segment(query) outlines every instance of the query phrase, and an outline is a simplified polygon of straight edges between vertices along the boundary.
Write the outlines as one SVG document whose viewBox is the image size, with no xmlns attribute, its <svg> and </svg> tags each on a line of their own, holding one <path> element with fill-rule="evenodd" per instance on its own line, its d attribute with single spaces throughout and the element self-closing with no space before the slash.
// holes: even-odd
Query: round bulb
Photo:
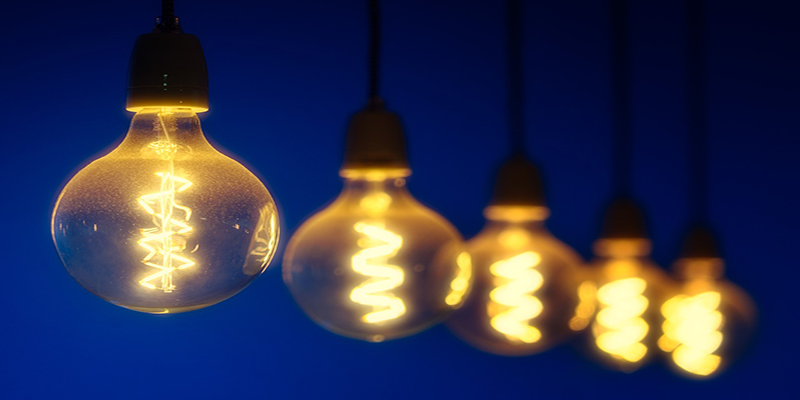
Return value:
<svg viewBox="0 0 800 400">
<path fill-rule="evenodd" d="M 491 206 L 486 208 L 487 224 L 477 236 L 467 242 L 466 247 L 472 258 L 475 276 L 472 289 L 464 305 L 447 320 L 447 325 L 455 335 L 476 348 L 491 353 L 510 356 L 523 356 L 543 351 L 563 341 L 573 333 L 579 302 L 576 289 L 578 266 L 582 261 L 576 252 L 553 236 L 545 227 L 544 222 L 550 212 L 544 206 Z"/>
<path fill-rule="evenodd" d="M 460 305 L 471 280 L 470 258 L 462 249 L 463 244 L 459 233 L 441 216 L 417 202 L 406 189 L 405 182 L 409 170 L 371 169 L 345 169 L 342 173 L 345 180 L 343 192 L 332 204 L 303 223 L 288 244 L 283 264 L 283 277 L 296 301 L 311 319 L 330 331 L 353 338 L 376 342 L 407 336 L 421 331 L 445 318 L 452 310 Z"/>
<path fill-rule="evenodd" d="M 189 108 L 147 108 L 136 113 L 126 137 L 117 148 L 80 170 L 67 184 L 59 196 L 52 215 L 52 233 L 57 250 L 67 270 L 76 281 L 92 293 L 114 304 L 137 311 L 152 313 L 173 313 L 193 310 L 213 305 L 236 294 L 263 272 L 274 254 L 278 238 L 278 217 L 274 201 L 264 185 L 242 165 L 218 152 L 205 139 L 196 114 Z"/>
<path fill-rule="evenodd" d="M 674 266 L 679 282 L 677 290 L 661 307 L 661 313 L 664 319 L 658 344 L 660 348 L 668 354 L 668 363 L 673 370 L 684 376 L 696 379 L 705 379 L 718 375 L 736 358 L 746 346 L 753 331 L 755 308 L 750 298 L 744 291 L 723 278 L 723 259 L 714 257 L 685 257 L 676 261 Z"/>
<path fill-rule="evenodd" d="M 669 289 L 669 278 L 649 257 L 651 245 L 649 240 L 642 238 L 604 238 L 595 242 L 594 247 L 595 259 L 590 263 L 590 267 L 595 275 L 597 312 L 591 324 L 591 344 L 592 352 L 604 365 L 626 372 L 633 372 L 649 361 L 656 352 L 656 345 L 662 320 L 659 309 Z"/>
</svg>

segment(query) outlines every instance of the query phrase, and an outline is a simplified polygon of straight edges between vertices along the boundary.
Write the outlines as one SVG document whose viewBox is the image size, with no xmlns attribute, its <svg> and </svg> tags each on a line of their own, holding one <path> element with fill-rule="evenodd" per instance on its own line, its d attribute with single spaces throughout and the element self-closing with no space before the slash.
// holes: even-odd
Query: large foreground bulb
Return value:
<svg viewBox="0 0 800 400">
<path fill-rule="evenodd" d="M 591 326 L 591 348 L 600 361 L 611 367 L 627 372 L 632 372 L 651 359 L 655 352 L 661 319 L 659 311 L 669 284 L 668 278 L 650 258 L 651 242 L 645 237 L 642 216 L 634 203 L 621 198 L 611 206 L 606 221 L 604 236 L 594 243 L 595 259 L 589 264 L 595 275 L 596 288 L 597 312 Z"/>
<path fill-rule="evenodd" d="M 351 124 L 345 161 L 341 174 L 345 181 L 342 193 L 332 204 L 303 223 L 288 244 L 283 265 L 284 279 L 298 304 L 318 324 L 338 334 L 370 341 L 380 341 L 411 335 L 441 320 L 460 304 L 471 280 L 470 258 L 462 249 L 461 236 L 445 219 L 416 201 L 406 189 L 405 179 L 410 173 L 404 161 L 404 149 L 398 118 L 373 104 L 371 108 L 356 115 Z"/>
<path fill-rule="evenodd" d="M 521 356 L 543 351 L 572 335 L 576 309 L 578 309 L 577 274 L 581 259 L 573 250 L 553 236 L 546 228 L 544 223 L 550 212 L 544 204 L 539 174 L 533 164 L 521 157 L 513 157 L 502 166 L 498 175 L 494 198 L 484 212 L 487 222 L 483 230 L 466 244 L 473 261 L 475 278 L 472 289 L 464 305 L 448 319 L 447 325 L 460 339 L 481 350 L 500 355 Z M 589 308 L 594 297 L 589 297 Z"/>
<path fill-rule="evenodd" d="M 220 302 L 243 289 L 264 270 L 274 254 L 278 236 L 278 219 L 274 201 L 262 183 L 242 165 L 218 152 L 206 141 L 195 113 L 190 108 L 144 108 L 134 116 L 129 132 L 119 147 L 79 171 L 68 183 L 60 194 L 52 216 L 52 233 L 59 254 L 70 275 L 89 291 L 114 304 L 134 310 L 152 313 L 172 313 L 194 310 Z"/>
<path fill-rule="evenodd" d="M 722 372 L 739 354 L 746 345 L 753 330 L 755 308 L 747 293 L 723 278 L 724 262 L 718 255 L 713 236 L 704 228 L 695 228 L 687 238 L 683 256 L 675 262 L 673 267 L 679 281 L 677 291 L 660 307 L 664 320 L 658 345 L 664 351 L 668 353 L 668 364 L 677 372 L 685 376 L 697 379 L 710 378 Z"/>
</svg>

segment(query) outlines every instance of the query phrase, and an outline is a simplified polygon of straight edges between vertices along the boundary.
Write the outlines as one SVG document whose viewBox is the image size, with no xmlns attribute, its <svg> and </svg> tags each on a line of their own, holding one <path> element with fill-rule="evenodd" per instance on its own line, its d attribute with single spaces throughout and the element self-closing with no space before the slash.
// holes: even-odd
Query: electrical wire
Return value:
<svg viewBox="0 0 800 400">
<path fill-rule="evenodd" d="M 523 108 L 524 100 L 524 78 L 522 39 L 523 34 L 522 23 L 522 0 L 507 0 L 507 57 L 508 91 L 508 109 L 509 141 L 512 154 L 521 154 L 525 153 L 524 114 Z"/>
<path fill-rule="evenodd" d="M 369 62 L 369 79 L 368 98 L 370 102 L 380 102 L 379 91 L 379 62 L 381 35 L 380 24 L 380 15 L 379 0 L 368 0 L 368 15 L 370 23 L 370 27 Z"/>
<path fill-rule="evenodd" d="M 610 16 L 612 71 L 612 128 L 613 136 L 612 167 L 615 190 L 619 196 L 629 196 L 631 191 L 633 147 L 633 135 L 631 115 L 630 61 L 628 43 L 628 0 L 610 0 Z"/>
<path fill-rule="evenodd" d="M 160 19 L 157 28 L 162 31 L 174 31 L 179 29 L 178 23 L 174 13 L 174 0 L 162 0 L 162 10 Z"/>
<path fill-rule="evenodd" d="M 689 198 L 689 208 L 691 217 L 698 223 L 705 223 L 707 218 L 708 198 L 708 139 L 705 91 L 706 87 L 705 59 L 704 55 L 705 41 L 705 2 L 701 0 L 685 0 L 687 28 L 686 40 L 687 84 L 686 92 L 687 96 L 687 135 L 689 170 L 688 168 Z"/>
</svg>

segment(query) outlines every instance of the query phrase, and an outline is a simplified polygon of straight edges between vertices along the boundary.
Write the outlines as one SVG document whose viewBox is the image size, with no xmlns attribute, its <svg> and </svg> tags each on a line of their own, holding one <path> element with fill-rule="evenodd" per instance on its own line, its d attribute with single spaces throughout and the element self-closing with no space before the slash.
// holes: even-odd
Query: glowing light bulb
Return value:
<svg viewBox="0 0 800 400">
<path fill-rule="evenodd" d="M 59 196 L 52 217 L 52 233 L 60 257 L 71 276 L 86 289 L 111 303 L 134 310 L 152 313 L 172 313 L 194 310 L 217 303 L 239 292 L 264 270 L 274 254 L 278 238 L 278 218 L 274 201 L 264 185 L 242 165 L 218 152 L 206 140 L 200 128 L 200 122 L 192 108 L 142 108 L 134 117 L 129 132 L 119 147 L 80 170 L 67 184 Z"/>
<path fill-rule="evenodd" d="M 345 163 L 340 173 L 344 179 L 344 190 L 332 204 L 303 223 L 288 244 L 283 263 L 284 280 L 297 302 L 310 318 L 325 328 L 341 335 L 376 342 L 414 334 L 442 320 L 461 303 L 470 286 L 471 278 L 470 256 L 464 252 L 461 236 L 445 219 L 416 201 L 407 190 L 405 178 L 411 173 L 406 164 L 399 118 L 373 103 L 368 109 L 357 114 L 351 124 Z"/>
<path fill-rule="evenodd" d="M 704 228 L 697 228 L 688 235 L 684 256 L 676 261 L 673 268 L 680 282 L 676 292 L 661 307 L 661 313 L 664 319 L 658 344 L 661 350 L 668 353 L 668 364 L 677 372 L 684 376 L 696 379 L 705 379 L 718 375 L 736 358 L 747 343 L 752 332 L 755 315 L 755 308 L 747 293 L 723 278 L 724 262 L 717 254 L 713 237 Z"/>
<path fill-rule="evenodd" d="M 550 234 L 543 224 L 549 212 L 546 207 L 489 206 L 484 213 L 489 222 L 477 236 L 466 243 L 467 250 L 472 256 L 475 278 L 472 289 L 464 305 L 447 320 L 447 325 L 460 339 L 481 350 L 499 355 L 520 356 L 541 352 L 566 339 L 573 333 L 570 324 L 578 307 L 576 272 L 581 260 L 575 252 Z"/>
<path fill-rule="evenodd" d="M 345 188 L 341 195 L 326 209 L 308 219 L 298 230 L 288 245 L 284 261 L 284 279 L 298 303 L 311 318 L 327 329 L 346 336 L 373 341 L 381 341 L 413 334 L 444 318 L 454 307 L 458 306 L 469 287 L 471 268 L 469 256 L 461 250 L 461 237 L 446 220 L 417 202 L 405 188 L 405 171 L 371 171 L 363 176 L 345 176 Z"/>
<path fill-rule="evenodd" d="M 589 266 L 596 271 L 596 286 L 597 312 L 591 326 L 593 342 L 598 357 L 607 364 L 626 372 L 632 372 L 648 361 L 652 355 L 660 321 L 658 309 L 665 295 L 665 285 L 668 279 L 647 256 L 650 251 L 650 242 L 646 239 L 600 239 L 594 245 L 596 257 Z"/>
<path fill-rule="evenodd" d="M 649 258 L 652 243 L 645 238 L 642 214 L 634 202 L 619 198 L 610 208 L 606 220 L 606 227 L 602 238 L 594 243 L 595 259 L 588 265 L 594 275 L 596 306 L 596 315 L 591 323 L 590 342 L 593 355 L 606 365 L 627 372 L 633 372 L 654 357 L 661 319 L 659 309 L 669 289 L 669 278 Z"/>
<path fill-rule="evenodd" d="M 466 244 L 468 252 L 472 255 L 475 277 L 472 289 L 464 305 L 448 319 L 447 324 L 453 333 L 467 343 L 481 350 L 499 355 L 520 356 L 541 352 L 561 342 L 586 325 L 586 321 L 574 321 L 587 312 L 586 319 L 591 317 L 592 311 L 580 302 L 577 291 L 581 259 L 573 250 L 553 236 L 546 228 L 544 222 L 550 214 L 544 203 L 541 178 L 535 165 L 520 155 L 514 155 L 501 166 L 497 175 L 492 201 L 484 211 L 487 222 L 483 230 Z M 589 296 L 588 303 L 593 305 L 594 297 Z"/>
</svg>

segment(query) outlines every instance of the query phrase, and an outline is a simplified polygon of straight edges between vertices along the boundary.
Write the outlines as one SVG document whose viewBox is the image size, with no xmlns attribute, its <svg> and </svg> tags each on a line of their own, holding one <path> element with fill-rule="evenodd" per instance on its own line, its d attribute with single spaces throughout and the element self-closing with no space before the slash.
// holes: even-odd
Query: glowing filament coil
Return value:
<svg viewBox="0 0 800 400">
<path fill-rule="evenodd" d="M 663 351 L 672 352 L 672 358 L 676 365 L 690 373 L 702 376 L 709 375 L 718 369 L 721 360 L 720 356 L 713 354 L 722 345 L 723 335 L 720 331 L 723 321 L 723 315 L 717 310 L 721 301 L 721 296 L 719 292 L 709 291 L 692 296 L 682 295 L 676 296 L 665 302 L 661 309 L 665 321 L 662 326 L 664 335 L 659 339 L 659 346 Z"/>
<path fill-rule="evenodd" d="M 539 254 L 529 251 L 510 258 L 493 263 L 490 267 L 490 272 L 495 276 L 500 278 L 503 282 L 490 292 L 491 301 L 487 308 L 490 318 L 490 324 L 496 330 L 512 340 L 517 340 L 526 343 L 534 343 L 541 339 L 541 331 L 535 327 L 530 325 L 532 319 L 540 315 L 543 310 L 543 305 L 539 299 L 532 294 L 542 286 L 544 280 L 542 274 L 534 269 L 541 261 Z"/>
<path fill-rule="evenodd" d="M 456 306 L 460 304 L 464 296 L 469 289 L 470 280 L 472 275 L 472 269 L 471 258 L 469 254 L 465 252 L 463 252 L 458 255 L 456 262 L 458 267 L 458 274 L 451 283 L 451 290 L 445 299 L 445 304 L 452 306 Z"/>
<path fill-rule="evenodd" d="M 398 266 L 388 264 L 388 258 L 395 256 L 403 243 L 402 237 L 385 229 L 381 226 L 359 222 L 354 225 L 354 230 L 367 236 L 366 240 L 360 240 L 358 244 L 365 248 L 357 252 L 352 258 L 351 266 L 354 271 L 371 278 L 352 290 L 349 298 L 356 303 L 373 307 L 373 312 L 368 313 L 362 317 L 363 321 L 369 323 L 377 323 L 397 318 L 406 313 L 404 301 L 388 291 L 400 286 L 404 280 L 404 271 Z"/>
<path fill-rule="evenodd" d="M 603 351 L 616 358 L 631 362 L 637 362 L 645 356 L 648 350 L 642 342 L 645 338 L 649 330 L 649 325 L 642 317 L 649 305 L 649 301 L 643 294 L 647 287 L 646 281 L 640 278 L 627 278 L 613 281 L 602 286 L 597 292 L 597 296 L 600 306 L 593 329 L 597 346 Z"/>
<path fill-rule="evenodd" d="M 152 220 L 156 227 L 141 230 L 142 238 L 137 241 L 138 245 L 149 252 L 141 262 L 148 266 L 159 271 L 138 281 L 141 285 L 150 289 L 157 289 L 167 293 L 172 292 L 176 288 L 173 281 L 173 274 L 175 270 L 181 270 L 189 268 L 196 264 L 193 260 L 178 254 L 184 251 L 186 244 L 185 238 L 192 231 L 192 227 L 188 225 L 192 212 L 191 208 L 176 204 L 176 194 L 185 191 L 193 184 L 184 178 L 176 176 L 171 172 L 159 172 L 155 174 L 161 179 L 160 192 L 140 196 L 138 202 L 145 211 L 152 216 Z M 172 169 L 172 161 L 169 168 Z"/>
</svg>

